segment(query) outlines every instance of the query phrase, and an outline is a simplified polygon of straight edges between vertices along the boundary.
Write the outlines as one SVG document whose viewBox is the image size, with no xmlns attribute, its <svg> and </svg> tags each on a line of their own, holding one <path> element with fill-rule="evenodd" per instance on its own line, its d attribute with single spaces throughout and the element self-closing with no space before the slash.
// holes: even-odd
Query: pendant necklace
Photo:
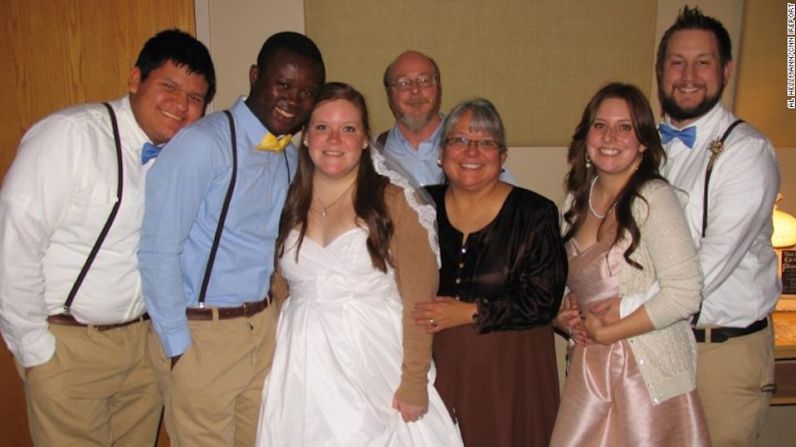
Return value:
<svg viewBox="0 0 796 447">
<path fill-rule="evenodd" d="M 613 209 L 616 204 L 615 200 L 612 205 L 606 210 L 604 214 L 599 214 L 595 209 L 592 204 L 592 198 L 594 187 L 598 177 L 595 177 L 592 181 L 590 187 L 588 199 L 588 204 L 590 211 L 593 215 L 599 219 L 604 219 L 609 212 Z"/>
<path fill-rule="evenodd" d="M 351 183 L 337 198 L 327 205 L 325 205 L 318 195 L 314 193 L 313 194 L 318 203 L 322 209 L 320 212 L 321 217 L 325 218 L 327 216 L 329 209 L 335 206 L 352 188 L 355 182 L 351 182 Z"/>
</svg>

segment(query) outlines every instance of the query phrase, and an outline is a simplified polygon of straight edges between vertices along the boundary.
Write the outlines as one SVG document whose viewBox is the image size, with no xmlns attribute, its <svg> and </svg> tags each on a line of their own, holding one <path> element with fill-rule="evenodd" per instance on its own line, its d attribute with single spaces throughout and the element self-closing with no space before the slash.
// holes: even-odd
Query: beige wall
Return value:
<svg viewBox="0 0 796 447">
<path fill-rule="evenodd" d="M 213 105 L 216 110 L 221 110 L 230 106 L 239 96 L 248 94 L 249 88 L 248 73 L 250 66 L 256 63 L 256 57 L 264 41 L 272 34 L 282 31 L 291 31 L 304 32 L 304 3 L 300 0 L 196 0 L 197 20 L 197 36 L 208 45 L 216 68 L 218 91 Z"/>
<path fill-rule="evenodd" d="M 326 59 L 330 78 L 352 82 L 367 94 L 375 129 L 385 128 L 392 123 L 381 83 L 382 68 L 402 49 L 412 47 L 427 51 L 438 59 L 443 71 L 445 109 L 457 100 L 477 94 L 493 98 L 516 97 L 525 99 L 520 111 L 495 100 L 506 121 L 508 137 L 514 145 L 507 163 L 522 184 L 557 201 L 561 196 L 561 181 L 566 170 L 564 149 L 585 102 L 598 85 L 610 78 L 630 80 L 647 87 L 654 94 L 653 56 L 659 37 L 673 20 L 683 2 L 671 0 L 648 2 L 646 7 L 624 10 L 614 16 L 642 18 L 638 23 L 655 29 L 647 34 L 631 27 L 632 34 L 646 39 L 640 57 L 628 57 L 640 52 L 612 42 L 629 40 L 601 30 L 621 29 L 627 18 L 612 26 L 600 25 L 596 31 L 593 11 L 583 9 L 580 2 L 539 3 L 534 10 L 513 7 L 511 2 L 500 3 L 502 14 L 490 16 L 474 9 L 480 3 L 469 0 L 457 3 L 459 9 L 480 20 L 464 23 L 446 2 L 438 2 L 436 8 L 449 7 L 430 14 L 427 5 L 395 4 L 389 10 L 383 3 L 349 0 L 334 1 L 307 0 L 308 33 L 319 43 Z M 234 8 L 219 0 L 197 0 L 197 33 L 209 46 L 216 62 L 219 90 L 214 104 L 217 109 L 228 107 L 238 96 L 248 92 L 247 72 L 264 40 L 274 32 L 285 30 L 305 31 L 305 2 L 300 0 L 236 0 Z M 509 44 L 516 60 L 530 59 L 524 70 L 538 70 L 542 78 L 530 71 L 501 77 L 507 63 L 479 65 L 470 52 L 483 57 L 483 50 L 471 50 L 472 41 L 432 31 L 451 23 L 446 28 L 465 34 L 479 23 L 493 21 L 519 11 L 542 16 L 523 30 L 525 38 L 533 43 L 535 58 Z M 742 41 L 740 33 L 744 0 L 704 0 L 694 3 L 726 24 L 735 42 Z M 563 20 L 591 30 L 588 39 L 566 39 L 563 45 L 541 44 L 548 23 L 556 29 Z M 570 62 L 585 59 L 588 65 L 600 58 L 615 60 L 641 60 L 641 66 L 624 62 L 617 73 L 609 77 L 601 67 L 577 70 L 559 63 L 538 64 L 550 57 Z M 754 75 L 742 62 L 737 79 L 785 72 L 767 68 L 781 65 L 774 57 L 749 65 L 759 67 Z M 785 175 L 783 181 L 784 209 L 796 214 L 796 185 Z M 387 31 L 386 23 L 415 23 L 418 15 L 436 18 L 431 22 L 427 20 L 400 35 Z M 772 4 L 780 4 L 779 0 L 749 1 L 750 14 L 757 18 L 762 3 L 764 18 L 769 19 Z M 742 116 L 765 131 L 768 119 L 746 107 Z M 748 33 L 743 44 L 756 50 L 771 38 L 750 39 Z M 593 41 L 599 50 L 588 52 L 571 42 Z M 340 35 L 314 34 L 325 22 Z M 793 156 L 780 150 L 782 167 L 793 166 Z M 359 50 L 360 45 L 380 49 L 368 59 Z M 730 104 L 734 96 L 730 85 L 723 101 Z M 605 8 L 610 12 L 619 2 L 607 2 Z M 515 41 L 521 40 L 518 34 L 506 32 Z M 739 106 L 748 100 L 739 92 Z M 651 9 L 654 13 L 651 24 L 648 16 Z M 736 45 L 733 51 L 737 54 L 742 45 Z M 510 55 L 498 54 L 505 61 Z M 655 94 L 650 101 L 656 106 Z"/>
<path fill-rule="evenodd" d="M 786 0 L 756 0 L 747 2 L 745 14 L 746 18 L 740 46 L 743 55 L 736 67 L 736 74 L 742 87 L 736 91 L 736 112 L 756 126 L 765 133 L 776 147 L 785 147 L 796 148 L 796 132 L 793 127 L 796 122 L 796 110 L 786 108 L 786 40 L 785 26 Z"/>
<path fill-rule="evenodd" d="M 647 88 L 651 81 L 652 48 L 655 36 L 656 3 L 615 0 L 592 2 L 549 0 L 524 1 L 510 0 L 460 0 L 456 2 L 430 2 L 426 0 L 407 0 L 396 2 L 305 0 L 307 33 L 315 39 L 326 55 L 330 79 L 347 81 L 360 89 L 368 99 L 374 128 L 382 130 L 391 126 L 393 119 L 388 108 L 381 79 L 384 69 L 399 53 L 411 47 L 434 57 L 441 69 L 443 92 L 443 111 L 466 98 L 481 96 L 494 102 L 501 114 L 507 130 L 508 144 L 514 146 L 566 145 L 583 105 L 600 85 L 613 80 L 623 80 Z"/>
<path fill-rule="evenodd" d="M 772 142 L 777 149 L 782 177 L 781 191 L 784 196 L 779 208 L 796 216 L 796 132 L 793 127 L 796 122 L 796 110 L 786 108 L 786 73 L 785 68 L 786 54 L 785 25 L 786 1 L 778 0 L 755 0 L 746 2 L 744 26 L 740 47 L 742 57 L 737 60 L 736 71 L 738 86 L 735 96 L 736 100 L 735 113 L 760 129 Z"/>
<path fill-rule="evenodd" d="M 781 180 L 780 191 L 784 197 L 779 205 L 780 209 L 796 216 L 796 147 L 782 147 L 777 149 L 777 155 L 781 173 Z"/>
</svg>

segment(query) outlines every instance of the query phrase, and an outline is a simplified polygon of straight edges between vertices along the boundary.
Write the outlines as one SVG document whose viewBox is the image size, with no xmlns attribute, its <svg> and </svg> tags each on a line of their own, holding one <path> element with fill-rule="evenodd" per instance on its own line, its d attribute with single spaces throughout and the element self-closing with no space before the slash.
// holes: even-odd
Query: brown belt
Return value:
<svg viewBox="0 0 796 447">
<path fill-rule="evenodd" d="M 64 314 L 55 314 L 47 317 L 47 321 L 51 324 L 82 327 L 93 327 L 100 331 L 104 331 L 124 327 L 133 324 L 145 321 L 150 319 L 149 315 L 145 313 L 141 316 L 135 319 L 125 322 L 113 324 L 97 325 L 81 323 L 75 319 L 72 315 Z"/>
<path fill-rule="evenodd" d="M 217 308 L 212 307 L 198 308 L 186 308 L 186 315 L 189 320 L 213 320 L 213 315 L 216 311 L 219 319 L 227 319 L 243 317 L 250 317 L 259 313 L 266 309 L 270 303 L 269 298 L 267 297 L 261 301 L 255 302 L 249 302 L 237 307 Z"/>
</svg>

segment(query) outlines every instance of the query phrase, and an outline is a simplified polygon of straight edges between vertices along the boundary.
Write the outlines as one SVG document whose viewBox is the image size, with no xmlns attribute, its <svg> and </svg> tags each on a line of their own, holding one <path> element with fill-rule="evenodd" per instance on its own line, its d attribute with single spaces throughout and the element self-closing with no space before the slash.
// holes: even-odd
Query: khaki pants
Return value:
<svg viewBox="0 0 796 447">
<path fill-rule="evenodd" d="M 26 376 L 21 367 L 17 366 L 24 383 L 31 435 L 36 446 L 80 447 L 95 446 L 137 447 L 154 445 L 162 407 L 162 403 L 146 351 L 147 335 L 150 331 L 150 323 L 146 321 L 119 328 L 101 331 L 94 328 L 51 324 L 49 328 L 56 340 L 56 349 L 53 357 L 46 363 L 33 367 Z"/>
<path fill-rule="evenodd" d="M 713 447 L 741 446 L 746 447 L 755 445 L 763 427 L 772 395 L 770 385 L 774 383 L 774 349 L 772 325 L 770 321 L 768 327 L 753 334 L 732 338 L 722 343 L 698 343 L 698 390 L 705 414 Z"/>
<path fill-rule="evenodd" d="M 165 401 L 164 421 L 173 447 L 230 446 L 250 447 L 255 443 L 263 384 L 271 364 L 274 347 L 276 322 L 279 306 L 273 305 L 254 316 L 212 321 L 188 321 L 193 342 L 172 370 L 156 335 L 151 335 L 149 340 L 151 360 Z"/>
</svg>

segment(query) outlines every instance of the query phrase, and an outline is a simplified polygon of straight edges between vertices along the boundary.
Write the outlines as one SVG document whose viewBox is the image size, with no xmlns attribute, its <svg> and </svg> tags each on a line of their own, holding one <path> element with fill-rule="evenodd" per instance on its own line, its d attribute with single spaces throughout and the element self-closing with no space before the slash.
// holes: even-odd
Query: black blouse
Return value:
<svg viewBox="0 0 796 447">
<path fill-rule="evenodd" d="M 477 329 L 481 334 L 493 331 L 527 329 L 549 323 L 556 315 L 559 309 L 567 277 L 567 256 L 559 233 L 559 216 L 557 208 L 551 201 L 531 191 L 517 187 L 511 190 L 496 218 L 480 231 L 471 233 L 463 245 L 463 234 L 451 225 L 445 207 L 445 195 L 448 185 L 435 185 L 427 188 L 437 207 L 438 230 L 442 264 L 438 295 L 451 296 L 466 302 L 477 302 L 478 308 Z"/>
</svg>

